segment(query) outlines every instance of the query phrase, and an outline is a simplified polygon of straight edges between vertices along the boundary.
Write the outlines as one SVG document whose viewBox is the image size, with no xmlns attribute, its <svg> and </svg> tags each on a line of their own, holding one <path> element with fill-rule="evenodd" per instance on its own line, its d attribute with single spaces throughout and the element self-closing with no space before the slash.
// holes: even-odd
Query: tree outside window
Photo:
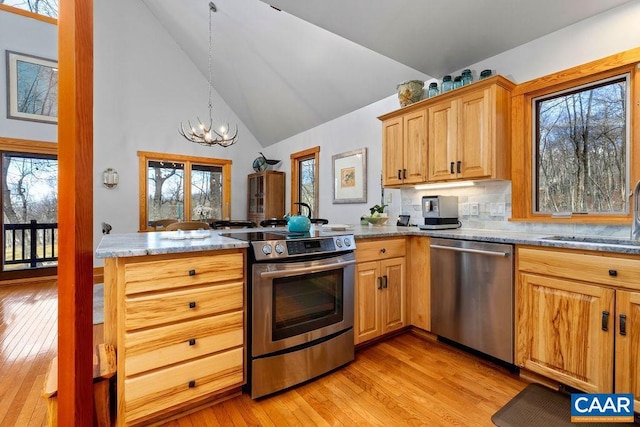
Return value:
<svg viewBox="0 0 640 427">
<path fill-rule="evenodd" d="M 2 4 L 35 13 L 41 15 L 53 18 L 58 19 L 58 0 L 0 0 L 0 4 Z"/>
</svg>

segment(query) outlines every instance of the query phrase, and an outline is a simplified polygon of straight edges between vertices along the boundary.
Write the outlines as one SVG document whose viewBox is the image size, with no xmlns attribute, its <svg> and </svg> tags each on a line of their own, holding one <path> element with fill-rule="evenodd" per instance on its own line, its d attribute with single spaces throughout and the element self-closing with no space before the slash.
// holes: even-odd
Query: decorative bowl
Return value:
<svg viewBox="0 0 640 427">
<path fill-rule="evenodd" d="M 387 222 L 389 218 L 385 216 L 385 217 L 379 216 L 381 217 L 376 217 L 366 216 L 364 217 L 363 217 L 368 223 L 374 226 L 379 226 L 383 225 Z"/>
</svg>

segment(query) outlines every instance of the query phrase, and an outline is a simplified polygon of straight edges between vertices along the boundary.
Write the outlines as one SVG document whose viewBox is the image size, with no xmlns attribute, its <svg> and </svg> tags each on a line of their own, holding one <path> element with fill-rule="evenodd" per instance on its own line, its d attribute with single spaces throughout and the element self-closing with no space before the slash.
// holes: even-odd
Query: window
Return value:
<svg viewBox="0 0 640 427">
<path fill-rule="evenodd" d="M 640 59 L 640 47 L 517 85 L 512 94 L 512 220 L 628 225 L 631 219 L 629 197 L 631 188 L 640 177 L 640 143 L 635 142 L 640 126 L 630 118 L 637 117 L 640 97 L 640 74 L 636 66 Z"/>
<path fill-rule="evenodd" d="M 230 218 L 230 190 L 231 160 L 194 157 L 158 153 L 138 152 L 140 164 L 140 188 L 141 194 L 140 219 L 140 230 L 151 230 L 151 222 L 163 219 L 176 219 L 182 221 Z"/>
<path fill-rule="evenodd" d="M 628 187 L 627 166 L 628 129 L 627 124 L 629 75 L 625 75 L 534 100 L 534 110 L 536 115 L 534 168 L 535 174 L 535 213 L 624 213 L 628 211 L 626 192 Z"/>
<path fill-rule="evenodd" d="M 318 217 L 318 183 L 319 155 L 320 147 L 318 146 L 306 150 L 291 154 L 291 212 L 294 213 L 298 211 L 298 205 L 294 205 L 295 202 L 302 202 L 308 204 L 311 209 L 311 217 Z"/>
<path fill-rule="evenodd" d="M 42 276 L 51 276 L 56 274 L 58 255 L 58 175 L 57 144 L 53 143 L 3 138 L 0 137 L 0 164 L 2 172 L 1 194 L 2 198 L 2 223 L 4 248 L 0 272 L 0 280 Z"/>
<path fill-rule="evenodd" d="M 57 24 L 59 6 L 58 5 L 58 0 L 39 0 L 35 1 L 31 0 L 5 0 L 0 3 L 0 9 L 10 12 L 15 13 L 37 19 L 53 24 Z"/>
</svg>

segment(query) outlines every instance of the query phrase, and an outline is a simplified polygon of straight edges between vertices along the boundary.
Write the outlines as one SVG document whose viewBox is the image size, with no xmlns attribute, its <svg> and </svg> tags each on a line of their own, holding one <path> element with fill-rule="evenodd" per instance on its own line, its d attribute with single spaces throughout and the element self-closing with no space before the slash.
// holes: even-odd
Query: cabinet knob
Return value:
<svg viewBox="0 0 640 427">
<path fill-rule="evenodd" d="M 194 346 L 196 343 L 196 339 L 189 339 L 188 343 L 190 347 L 191 346 Z"/>
<path fill-rule="evenodd" d="M 382 254 L 386 253 L 386 248 L 382 248 L 380 251 L 381 254 L 382 252 Z"/>
<path fill-rule="evenodd" d="M 196 381 L 194 380 L 192 380 L 188 382 L 188 387 L 191 388 L 195 388 L 196 384 Z"/>
<path fill-rule="evenodd" d="M 190 275 L 188 276 L 193 276 L 197 273 L 196 272 L 193 268 L 192 270 L 189 270 L 188 274 Z"/>
<path fill-rule="evenodd" d="M 194 302 L 189 302 L 189 308 L 192 309 L 196 308 L 196 302 L 192 301 Z"/>
<path fill-rule="evenodd" d="M 613 269 L 610 269 L 608 272 L 610 276 L 616 277 L 618 273 L 617 274 L 617 270 Z"/>
</svg>

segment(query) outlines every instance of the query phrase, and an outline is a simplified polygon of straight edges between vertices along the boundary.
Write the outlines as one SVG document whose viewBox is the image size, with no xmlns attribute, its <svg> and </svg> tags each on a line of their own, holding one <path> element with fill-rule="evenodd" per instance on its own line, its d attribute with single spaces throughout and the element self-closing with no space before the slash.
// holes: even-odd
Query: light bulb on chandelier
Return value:
<svg viewBox="0 0 640 427">
<path fill-rule="evenodd" d="M 188 120 L 188 131 L 186 131 L 183 124 L 180 125 L 179 132 L 184 138 L 192 142 L 207 146 L 212 146 L 219 145 L 223 147 L 227 147 L 236 143 L 238 138 L 238 129 L 236 124 L 235 132 L 232 137 L 229 134 L 229 125 L 219 127 L 221 132 L 216 132 L 213 128 L 212 107 L 212 74 L 211 70 L 212 46 L 212 13 L 217 11 L 215 4 L 212 2 L 209 3 L 209 43 L 208 66 L 209 78 L 208 82 L 209 86 L 209 102 L 208 106 L 209 112 L 209 125 L 207 126 L 197 117 L 199 125 L 198 130 Z"/>
</svg>

